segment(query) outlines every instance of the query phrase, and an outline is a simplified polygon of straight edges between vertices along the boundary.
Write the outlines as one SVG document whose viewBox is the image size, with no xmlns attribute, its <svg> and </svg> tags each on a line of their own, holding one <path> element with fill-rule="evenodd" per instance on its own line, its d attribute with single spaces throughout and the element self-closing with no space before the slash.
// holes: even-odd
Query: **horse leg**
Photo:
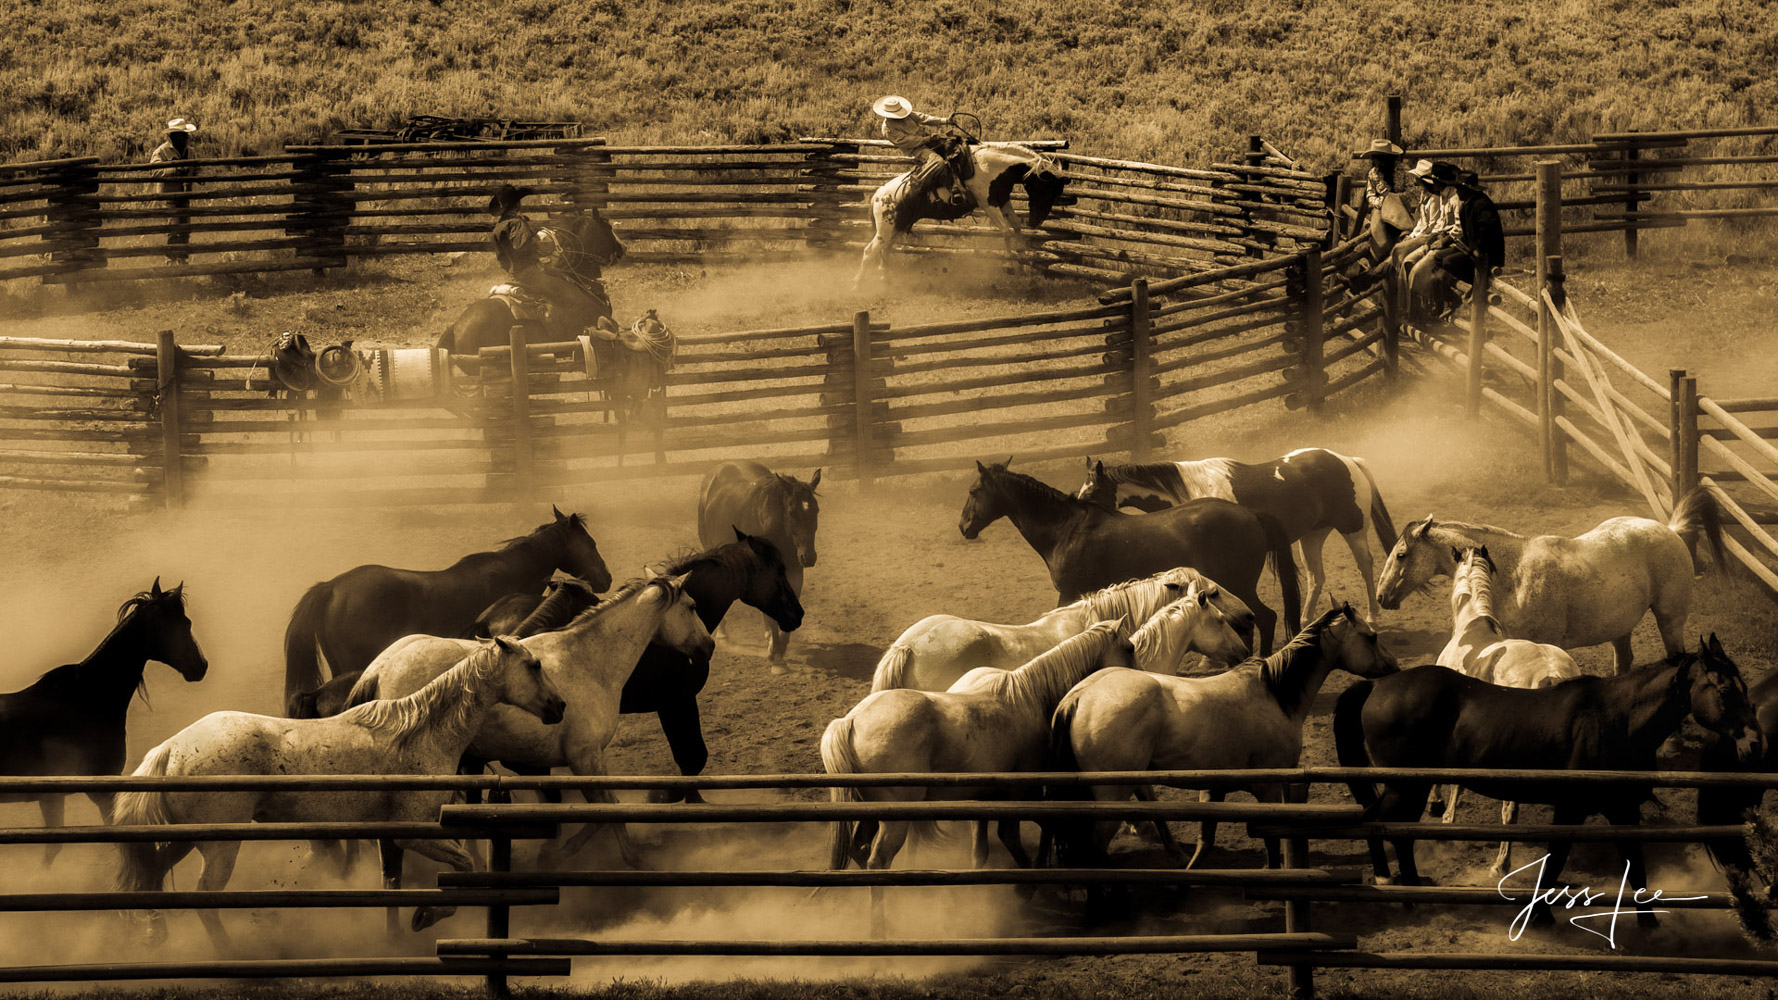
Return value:
<svg viewBox="0 0 1778 1000">
<path fill-rule="evenodd" d="M 1543 885 L 1557 885 L 1572 847 L 1572 841 L 1553 841 L 1548 844 L 1539 883 Z M 1552 823 L 1558 825 L 1577 825 L 1585 823 L 1588 815 L 1584 807 L 1565 804 L 1558 804 L 1553 807 Z M 1546 900 L 1533 907 L 1528 924 L 1542 926 L 1555 924 L 1555 919 L 1550 902 Z"/>
<path fill-rule="evenodd" d="M 198 885 L 198 891 L 220 892 L 227 886 L 240 849 L 240 842 L 213 841 L 198 844 L 197 849 L 203 859 L 203 868 Z M 197 912 L 217 952 L 224 953 L 232 950 L 232 941 L 221 920 L 219 910 L 200 908 Z"/>
<path fill-rule="evenodd" d="M 643 868 L 642 860 L 628 834 L 626 824 L 620 823 L 607 824 L 589 823 L 563 842 L 559 852 L 549 852 L 560 858 L 566 858 L 580 851 L 595 833 L 608 824 L 612 828 L 623 860 L 630 868 Z M 584 755 L 571 755 L 569 769 L 579 776 L 605 776 L 607 772 L 603 764 L 602 754 L 595 753 Z M 616 799 L 608 789 L 583 790 L 583 794 L 589 803 L 615 803 Z"/>
<path fill-rule="evenodd" d="M 854 291 L 861 290 L 868 272 L 879 280 L 885 278 L 887 257 L 895 238 L 893 204 L 880 191 L 871 197 L 873 233 L 862 254 L 859 269 L 855 276 L 853 285 Z"/>
<path fill-rule="evenodd" d="M 989 821 L 984 820 L 971 823 L 972 855 L 972 867 L 976 869 L 986 869 L 990 850 L 988 838 Z"/>
<path fill-rule="evenodd" d="M 1639 841 L 1628 840 L 1620 842 L 1622 855 L 1627 867 L 1626 875 L 1630 892 L 1635 893 L 1647 889 L 1648 883 L 1643 847 Z M 1639 826 L 1642 820 L 1640 803 L 1635 801 L 1621 801 L 1604 810 L 1607 820 L 1614 826 Z M 1653 910 L 1638 907 L 1637 916 L 1638 925 L 1644 929 L 1653 929 L 1659 925 L 1658 917 Z"/>
<path fill-rule="evenodd" d="M 1176 864 L 1182 864 L 1189 867 L 1184 850 L 1173 834 L 1166 820 L 1152 820 L 1152 825 L 1157 839 L 1170 858 Z M 1133 790 L 1138 801 L 1149 802 L 1157 801 L 1153 786 L 1136 786 Z M 1211 836 L 1214 840 L 1214 824 L 1209 824 L 1212 829 Z"/>
<path fill-rule="evenodd" d="M 1615 655 L 1615 673 L 1621 676 L 1631 671 L 1634 666 L 1631 635 L 1627 634 L 1613 640 L 1611 644 Z"/>
<path fill-rule="evenodd" d="M 39 799 L 38 802 L 45 828 L 55 828 L 63 825 L 64 819 L 65 796 L 60 794 L 49 794 Z M 46 868 L 52 865 L 61 847 L 60 844 L 50 843 L 45 845 L 43 864 Z"/>
<path fill-rule="evenodd" d="M 1183 867 L 1189 869 L 1194 868 L 1204 855 L 1214 847 L 1216 837 L 1217 823 L 1213 821 L 1201 821 L 1199 825 L 1199 835 L 1194 851 Z M 1222 802 L 1226 796 L 1226 789 L 1204 789 L 1200 794 L 1200 802 Z M 1163 823 L 1157 821 L 1157 827 L 1164 827 Z"/>
<path fill-rule="evenodd" d="M 1323 546 L 1331 533 L 1330 529 L 1309 532 L 1298 541 L 1301 571 L 1308 577 L 1307 592 L 1301 605 L 1305 621 L 1315 616 L 1319 600 L 1325 588 L 1326 574 L 1323 562 Z"/>
<path fill-rule="evenodd" d="M 1445 810 L 1441 818 L 1444 823 L 1454 823 L 1456 819 L 1458 802 L 1461 791 L 1461 786 L 1454 784 L 1444 786 L 1445 802 Z"/>
<path fill-rule="evenodd" d="M 1259 655 L 1266 656 L 1271 654 L 1274 644 L 1274 634 L 1279 618 L 1278 613 L 1259 601 L 1256 595 L 1250 598 L 1237 594 L 1249 606 L 1253 614 L 1259 649 Z"/>
<path fill-rule="evenodd" d="M 1412 822 L 1418 820 L 1425 811 L 1427 798 L 1432 788 L 1430 783 L 1418 782 L 1414 783 L 1386 783 L 1378 811 L 1379 818 L 1384 821 Z M 1390 840 L 1397 857 L 1398 875 L 1393 880 L 1389 877 L 1387 864 L 1380 838 L 1371 839 L 1370 850 L 1377 884 L 1424 885 L 1418 873 L 1414 852 L 1414 840 L 1410 838 Z"/>
<path fill-rule="evenodd" d="M 1257 801 L 1264 803 L 1284 804 L 1287 800 L 1287 787 L 1281 784 L 1269 784 L 1254 787 L 1251 791 Z M 1266 855 L 1266 867 L 1270 869 L 1278 869 L 1283 867 L 1280 838 L 1268 837 L 1263 842 Z"/>
<path fill-rule="evenodd" d="M 1008 258 L 1005 270 L 1009 273 L 1014 273 L 1019 270 L 1024 261 L 1018 256 L 1016 242 L 1017 230 L 1001 208 L 982 201 L 984 213 L 988 216 L 1002 235 L 1004 248 Z"/>
<path fill-rule="evenodd" d="M 1021 821 L 1013 819 L 999 821 L 997 828 L 998 838 L 1006 849 L 1018 868 L 1033 868 L 1032 859 L 1024 847 L 1022 840 Z"/>
<path fill-rule="evenodd" d="M 1374 559 L 1365 531 L 1341 534 L 1351 554 L 1365 586 L 1365 593 L 1368 604 L 1367 623 L 1373 626 L 1380 617 L 1380 606 L 1377 602 L 1374 566 Z"/>
<path fill-rule="evenodd" d="M 884 870 L 890 867 L 895 856 L 906 841 L 909 830 L 909 822 L 886 821 L 881 823 L 878 837 L 873 844 L 866 866 L 872 870 Z M 871 936 L 878 939 L 887 937 L 887 924 L 885 886 L 871 886 Z"/>
<path fill-rule="evenodd" d="M 461 841 L 408 840 L 393 841 L 395 850 L 409 850 L 447 865 L 457 872 L 470 872 L 476 869 L 475 861 Z M 411 929 L 416 933 L 456 913 L 456 906 L 426 906 L 416 908 L 411 921 Z"/>
<path fill-rule="evenodd" d="M 1497 858 L 1490 870 L 1491 875 L 1497 883 L 1505 877 L 1509 869 L 1512 841 L 1503 839 L 1499 845 Z M 1501 806 L 1501 821 L 1503 825 L 1511 826 L 1516 824 L 1520 805 L 1514 801 L 1502 801 Z"/>
<path fill-rule="evenodd" d="M 405 852 L 394 841 L 384 840 L 378 842 L 379 848 L 383 888 L 389 890 L 399 890 L 402 886 Z M 400 924 L 399 907 L 390 905 L 386 910 L 386 932 L 392 942 L 400 939 Z"/>
<path fill-rule="evenodd" d="M 699 710 L 695 694 L 684 694 L 657 708 L 657 715 L 676 765 L 684 776 L 694 776 L 701 773 L 708 760 L 708 750 L 702 734 Z M 683 793 L 659 790 L 650 793 L 648 800 L 652 802 L 667 802 L 682 801 L 696 803 L 705 801 L 697 789 L 686 789 Z"/>
</svg>

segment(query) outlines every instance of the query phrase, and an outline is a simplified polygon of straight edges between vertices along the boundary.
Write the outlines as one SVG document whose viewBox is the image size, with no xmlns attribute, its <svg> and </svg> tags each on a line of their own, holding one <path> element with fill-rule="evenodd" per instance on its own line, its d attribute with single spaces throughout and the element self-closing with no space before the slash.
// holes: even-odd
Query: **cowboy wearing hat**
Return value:
<svg viewBox="0 0 1778 1000">
<path fill-rule="evenodd" d="M 1478 268 L 1494 268 L 1504 263 L 1505 245 L 1504 228 L 1496 205 L 1481 187 L 1479 176 L 1472 170 L 1454 170 L 1447 189 L 1455 193 L 1455 229 L 1443 239 L 1432 244 L 1432 249 L 1413 269 L 1410 279 L 1410 293 L 1420 317 L 1447 311 L 1453 305 L 1452 287 L 1457 280 L 1474 282 Z"/>
<path fill-rule="evenodd" d="M 521 204 L 531 191 L 504 183 L 491 195 L 487 211 L 497 217 L 491 235 L 498 261 L 518 286 L 548 303 L 551 319 L 567 336 L 578 336 L 606 313 L 603 306 L 591 293 L 554 272 L 545 265 L 543 257 L 556 249 L 520 211 Z"/>
<path fill-rule="evenodd" d="M 161 193 L 168 195 L 166 202 L 173 225 L 167 236 L 167 260 L 183 264 L 189 257 L 183 249 L 189 242 L 190 207 L 187 195 L 192 167 L 175 162 L 190 159 L 189 141 L 198 126 L 183 117 L 175 117 L 166 123 L 165 140 L 150 153 L 150 164 L 171 164 L 152 171 L 152 176 L 158 179 Z"/>
<path fill-rule="evenodd" d="M 911 196 L 918 197 L 933 192 L 948 184 L 952 189 L 948 201 L 958 209 L 969 204 L 969 196 L 959 183 L 962 175 L 951 168 L 947 158 L 963 152 L 964 147 L 953 138 L 941 132 L 929 131 L 929 127 L 954 125 L 953 117 L 930 116 L 916 111 L 907 99 L 897 96 L 885 96 L 873 103 L 873 110 L 881 119 L 881 135 L 903 153 L 921 161 L 913 172 Z"/>
<path fill-rule="evenodd" d="M 1398 161 L 1404 154 L 1401 148 L 1385 138 L 1371 141 L 1368 148 L 1353 154 L 1354 159 L 1369 160 L 1364 198 L 1364 206 L 1369 218 L 1373 259 L 1387 260 L 1391 249 L 1401 232 L 1411 227 L 1413 219 L 1396 184 L 1396 169 Z"/>
</svg>

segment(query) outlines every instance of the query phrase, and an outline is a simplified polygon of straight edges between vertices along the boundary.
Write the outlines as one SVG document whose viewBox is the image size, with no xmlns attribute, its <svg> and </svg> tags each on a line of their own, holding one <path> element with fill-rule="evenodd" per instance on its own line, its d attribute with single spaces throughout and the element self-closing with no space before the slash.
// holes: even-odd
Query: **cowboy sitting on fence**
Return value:
<svg viewBox="0 0 1778 1000">
<path fill-rule="evenodd" d="M 533 225 L 519 210 L 522 200 L 531 192 L 505 183 L 493 194 L 488 207 L 489 212 L 498 216 L 491 235 L 500 264 L 524 291 L 543 300 L 550 307 L 550 319 L 565 335 L 576 336 L 594 325 L 606 311 L 601 302 L 590 292 L 546 264 L 546 260 L 562 260 L 561 248 L 540 228 Z"/>
<path fill-rule="evenodd" d="M 1482 188 L 1477 173 L 1469 170 L 1459 170 L 1452 185 L 1457 194 L 1457 231 L 1433 240 L 1427 255 L 1414 268 L 1410 276 L 1409 287 L 1415 321 L 1421 323 L 1448 313 L 1461 302 L 1454 288 L 1459 281 L 1476 282 L 1478 268 L 1494 269 L 1504 263 L 1505 235 L 1498 209 Z"/>
<path fill-rule="evenodd" d="M 886 96 L 873 103 L 873 110 L 881 119 L 880 134 L 900 151 L 921 161 L 913 172 L 907 197 L 918 198 L 946 187 L 950 188 L 948 199 L 954 207 L 961 208 L 969 205 L 970 197 L 961 183 L 968 170 L 967 147 L 959 137 L 935 131 L 929 131 L 929 127 L 955 125 L 952 117 L 931 116 L 915 111 L 909 101 L 899 96 Z"/>
</svg>

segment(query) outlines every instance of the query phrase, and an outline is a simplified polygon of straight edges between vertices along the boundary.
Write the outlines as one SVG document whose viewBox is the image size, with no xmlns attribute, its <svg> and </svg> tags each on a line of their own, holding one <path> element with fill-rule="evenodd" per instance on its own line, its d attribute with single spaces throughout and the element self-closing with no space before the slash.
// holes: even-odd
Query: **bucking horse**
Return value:
<svg viewBox="0 0 1778 1000">
<path fill-rule="evenodd" d="M 1053 159 L 1025 145 L 972 143 L 967 147 L 968 175 L 961 180 L 970 198 L 964 205 L 952 205 L 944 196 L 944 190 L 910 198 L 914 171 L 905 172 L 880 186 L 870 198 L 874 234 L 864 251 L 853 286 L 860 287 L 869 273 L 883 279 L 887 255 L 898 235 L 907 233 L 920 220 L 950 221 L 966 217 L 981 208 L 1002 234 L 1009 257 L 1016 254 L 1020 226 L 1008 208 L 1014 186 L 1023 184 L 1028 201 L 1027 228 L 1042 225 L 1056 205 L 1068 203 L 1063 191 L 1068 180 Z"/>
</svg>

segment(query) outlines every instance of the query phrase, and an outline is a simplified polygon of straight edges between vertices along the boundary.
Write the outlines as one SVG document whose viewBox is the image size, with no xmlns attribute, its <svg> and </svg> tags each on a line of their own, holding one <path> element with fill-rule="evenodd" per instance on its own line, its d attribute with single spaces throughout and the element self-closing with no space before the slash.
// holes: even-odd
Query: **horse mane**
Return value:
<svg viewBox="0 0 1778 1000">
<path fill-rule="evenodd" d="M 1170 634 L 1169 630 L 1176 621 L 1183 619 L 1196 607 L 1195 595 L 1188 594 L 1162 606 L 1130 634 L 1130 641 L 1135 651 L 1138 664 L 1150 663 L 1150 654 L 1160 651 L 1155 649 Z"/>
<path fill-rule="evenodd" d="M 1427 518 L 1411 522 L 1402 533 L 1406 534 L 1408 530 L 1424 524 L 1429 532 L 1447 529 L 1466 535 L 1486 534 L 1499 536 L 1506 539 L 1523 540 L 1527 537 L 1496 526 L 1461 521 Z"/>
<path fill-rule="evenodd" d="M 1495 635 L 1504 635 L 1504 628 L 1492 611 L 1492 577 L 1497 570 L 1490 555 L 1480 548 L 1469 548 L 1464 554 L 1465 558 L 1459 567 L 1459 574 L 1453 576 L 1453 617 L 1458 614 L 1458 599 L 1466 596 L 1473 611 L 1470 621 L 1482 621 Z"/>
<path fill-rule="evenodd" d="M 463 558 L 470 559 L 480 555 L 487 555 L 512 549 L 526 543 L 534 542 L 549 531 L 564 525 L 585 529 L 585 517 L 579 513 L 571 513 L 561 520 L 554 520 L 541 525 L 529 532 L 502 540 L 497 543 L 497 548 L 486 552 L 474 553 Z"/>
<path fill-rule="evenodd" d="M 1104 472 L 1109 481 L 1158 491 L 1179 498 L 1190 497 L 1178 463 L 1164 462 L 1160 463 L 1127 463 L 1103 466 Z"/>
<path fill-rule="evenodd" d="M 386 732 L 397 749 L 403 748 L 419 734 L 436 727 L 465 728 L 479 705 L 474 693 L 485 683 L 485 676 L 500 659 L 501 649 L 497 643 L 490 642 L 478 646 L 456 664 L 410 695 L 397 699 L 372 700 L 345 710 L 339 717 L 352 723 Z"/>
<path fill-rule="evenodd" d="M 1128 616 L 1136 627 L 1144 624 L 1161 608 L 1173 602 L 1177 597 L 1155 604 L 1155 598 L 1166 591 L 1167 585 L 1176 583 L 1188 589 L 1191 583 L 1204 578 L 1195 571 L 1181 567 L 1192 574 L 1193 580 L 1181 580 L 1177 578 L 1181 574 L 1179 569 L 1121 582 L 1084 595 L 1066 607 L 1071 608 L 1084 607 L 1096 622 Z"/>
<path fill-rule="evenodd" d="M 512 634 L 519 639 L 560 628 L 574 617 L 568 611 L 575 603 L 577 596 L 592 597 L 596 596 L 588 585 L 578 580 L 564 580 L 556 583 L 555 588 L 532 612 L 515 627 Z"/>
<path fill-rule="evenodd" d="M 1001 462 L 984 466 L 984 478 L 999 484 L 1009 484 L 1028 494 L 1035 494 L 1046 499 L 1065 501 L 1072 505 L 1078 505 L 1082 502 L 1063 491 L 1041 480 L 1029 475 L 1011 470 Z"/>
<path fill-rule="evenodd" d="M 84 686 L 85 672 L 95 654 L 106 647 L 133 619 L 134 613 L 151 604 L 170 604 L 180 609 L 187 607 L 182 584 L 169 590 L 164 590 L 157 596 L 151 591 L 138 592 L 120 604 L 113 627 L 85 658 L 78 662 L 54 667 L 40 675 L 35 683 L 60 690 L 76 690 Z M 140 698 L 146 706 L 150 704 L 145 673 L 138 676 L 134 696 Z"/>
<path fill-rule="evenodd" d="M 1099 662 L 1108 646 L 1122 637 L 1127 629 L 1127 619 L 1101 621 L 999 678 L 1011 699 L 1046 715 L 1070 688 L 1088 673 L 1087 668 Z"/>
<path fill-rule="evenodd" d="M 1350 608 L 1343 606 L 1330 609 L 1306 626 L 1283 647 L 1261 661 L 1260 676 L 1266 688 L 1286 714 L 1292 714 L 1300 707 L 1304 689 L 1301 676 L 1321 664 L 1322 655 L 1319 643 L 1321 633 L 1337 619 L 1353 617 Z"/>
<path fill-rule="evenodd" d="M 681 588 L 665 575 L 635 578 L 622 584 L 604 600 L 582 612 L 562 627 L 561 631 L 585 627 L 618 605 L 624 603 L 650 585 L 659 585 L 667 592 L 669 601 L 677 601 Z"/>
</svg>

